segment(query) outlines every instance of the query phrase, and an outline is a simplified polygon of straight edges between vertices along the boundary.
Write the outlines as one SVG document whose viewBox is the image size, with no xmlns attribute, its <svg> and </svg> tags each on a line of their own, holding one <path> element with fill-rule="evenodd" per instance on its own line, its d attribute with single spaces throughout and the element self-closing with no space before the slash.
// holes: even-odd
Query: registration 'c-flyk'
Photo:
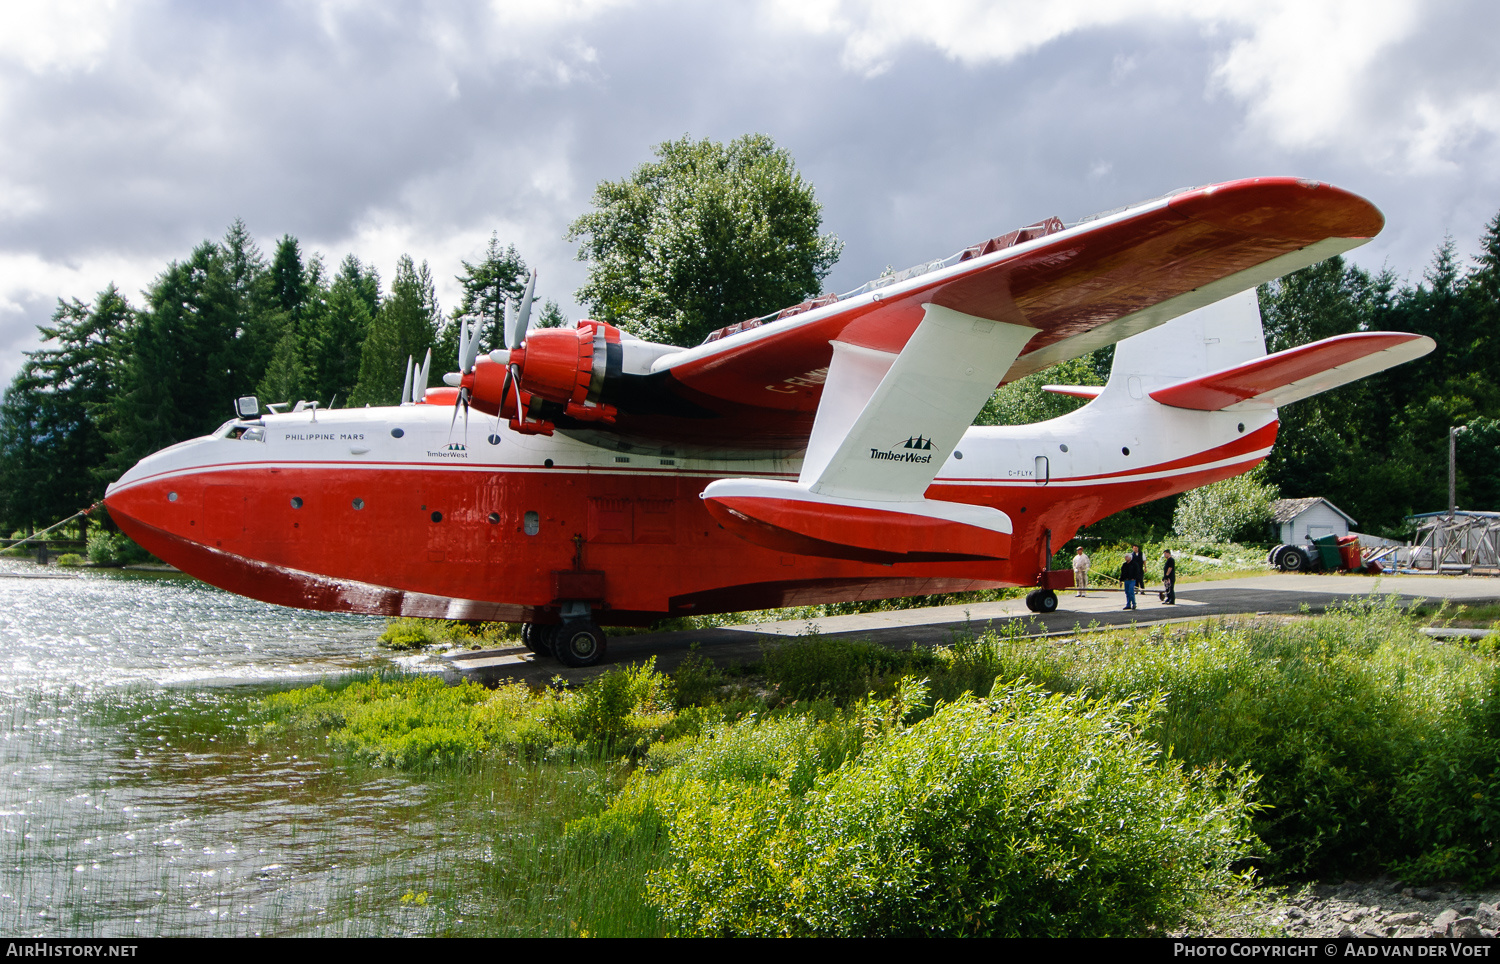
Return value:
<svg viewBox="0 0 1500 964">
<path fill-rule="evenodd" d="M 109 488 L 105 504 L 123 531 L 163 560 L 224 589 L 281 605 L 349 612 L 527 623 L 527 643 L 574 666 L 598 661 L 607 643 L 598 625 L 633 625 L 668 616 L 1030 585 L 1033 609 L 1052 610 L 1070 572 L 1048 573 L 1049 556 L 1081 527 L 1128 507 L 1241 474 L 1268 456 L 1277 432 L 1277 407 L 1426 354 L 1431 339 L 1397 332 L 1351 333 L 1267 356 L 1254 287 L 1367 242 L 1384 224 L 1370 202 L 1322 182 L 1260 177 L 1187 190 L 1069 225 L 1052 218 L 858 289 L 723 329 L 692 349 L 644 342 L 604 322 L 528 331 L 530 293 L 507 317 L 506 346 L 484 354 L 467 330 L 448 387 L 428 390 L 426 365 L 409 373 L 405 403 L 392 407 L 261 414 L 253 400 L 213 435 L 181 443 L 144 459 Z M 997 386 L 1114 343 L 1113 373 L 1103 388 L 1054 387 L 1091 400 L 1076 412 L 1034 425 L 973 428 L 972 421 Z"/>
</svg>

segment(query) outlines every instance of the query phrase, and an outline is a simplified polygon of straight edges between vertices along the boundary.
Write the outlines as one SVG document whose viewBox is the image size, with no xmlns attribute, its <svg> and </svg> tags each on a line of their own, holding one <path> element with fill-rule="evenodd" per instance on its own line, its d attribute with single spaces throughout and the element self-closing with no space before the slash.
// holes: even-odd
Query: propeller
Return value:
<svg viewBox="0 0 1500 964">
<path fill-rule="evenodd" d="M 401 397 L 401 404 L 408 404 L 411 399 L 411 395 L 413 380 L 413 367 L 414 363 L 413 358 L 409 355 L 406 369 L 404 382 Z"/>
<path fill-rule="evenodd" d="M 460 372 L 444 375 L 445 383 L 458 387 L 453 416 L 450 422 L 450 438 L 460 407 L 465 414 L 465 437 L 467 433 L 470 388 L 463 384 L 464 377 L 472 375 L 478 352 L 478 330 L 470 330 L 466 318 L 460 318 L 458 356 Z"/>
<path fill-rule="evenodd" d="M 522 346 L 529 331 L 531 307 L 538 273 L 532 269 L 518 310 L 508 301 L 505 322 L 505 350 L 491 351 L 490 360 L 507 365 L 506 379 L 501 392 L 502 398 L 513 390 L 515 395 L 516 417 L 520 422 L 525 423 L 525 413 L 523 408 L 520 385 L 521 375 L 519 364 L 513 360 L 512 352 Z"/>
<path fill-rule="evenodd" d="M 538 272 L 532 270 L 519 305 L 506 301 L 501 334 L 505 342 L 504 347 L 489 352 L 490 361 L 506 366 L 506 375 L 501 394 L 502 398 L 510 394 L 514 385 L 517 418 L 525 422 L 520 385 L 520 364 L 511 359 L 511 351 L 522 346 L 530 327 L 531 309 Z M 455 403 L 454 422 L 459 408 L 463 408 L 467 428 L 470 388 L 464 383 L 473 373 L 479 350 L 479 333 L 477 327 L 471 330 L 465 317 L 460 319 L 458 360 L 460 371 L 443 375 L 444 383 L 459 390 Z M 417 376 L 425 388 L 426 362 Z"/>
</svg>

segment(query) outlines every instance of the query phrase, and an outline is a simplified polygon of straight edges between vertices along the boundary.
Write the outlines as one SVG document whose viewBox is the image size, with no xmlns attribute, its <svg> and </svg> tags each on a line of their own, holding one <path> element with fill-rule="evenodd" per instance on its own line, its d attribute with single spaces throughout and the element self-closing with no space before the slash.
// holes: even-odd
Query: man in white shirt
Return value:
<svg viewBox="0 0 1500 964">
<path fill-rule="evenodd" d="M 1090 565 L 1090 560 L 1080 546 L 1072 562 L 1075 579 L 1076 595 L 1083 598 L 1086 594 L 1087 586 L 1087 578 Z"/>
</svg>

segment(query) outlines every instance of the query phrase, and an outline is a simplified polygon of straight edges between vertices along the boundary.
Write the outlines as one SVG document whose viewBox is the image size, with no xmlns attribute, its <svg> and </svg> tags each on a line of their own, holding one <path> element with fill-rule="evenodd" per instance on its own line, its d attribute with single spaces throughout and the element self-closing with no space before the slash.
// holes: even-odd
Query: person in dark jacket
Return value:
<svg viewBox="0 0 1500 964">
<path fill-rule="evenodd" d="M 1169 549 L 1163 549 L 1163 574 L 1164 602 L 1169 605 L 1175 604 L 1175 559 Z"/>
<path fill-rule="evenodd" d="M 1125 588 L 1126 602 L 1124 609 L 1131 610 L 1136 609 L 1135 593 L 1138 586 L 1143 589 L 1145 584 L 1144 569 L 1144 561 L 1140 546 L 1136 545 L 1131 548 L 1122 567 L 1121 578 Z"/>
</svg>

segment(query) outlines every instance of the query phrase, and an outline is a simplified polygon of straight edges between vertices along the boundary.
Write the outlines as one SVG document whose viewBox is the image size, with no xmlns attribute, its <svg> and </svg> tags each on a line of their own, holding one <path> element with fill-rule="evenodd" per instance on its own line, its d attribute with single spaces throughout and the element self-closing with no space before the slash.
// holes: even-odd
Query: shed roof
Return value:
<svg viewBox="0 0 1500 964">
<path fill-rule="evenodd" d="M 1273 519 L 1278 524 L 1284 524 L 1292 521 L 1319 503 L 1324 503 L 1345 519 L 1352 526 L 1357 525 L 1357 521 L 1335 505 L 1322 497 L 1311 497 L 1299 499 L 1281 499 L 1272 503 Z"/>
</svg>

